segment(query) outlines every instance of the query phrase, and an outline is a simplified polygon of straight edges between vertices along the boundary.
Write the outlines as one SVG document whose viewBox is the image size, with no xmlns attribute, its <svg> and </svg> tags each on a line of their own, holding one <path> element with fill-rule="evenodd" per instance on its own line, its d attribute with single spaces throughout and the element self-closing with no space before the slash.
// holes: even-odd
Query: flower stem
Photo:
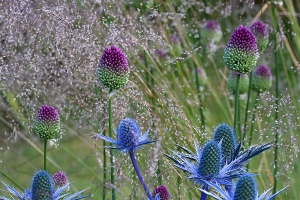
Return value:
<svg viewBox="0 0 300 200">
<path fill-rule="evenodd" d="M 109 119 L 109 137 L 112 138 L 112 95 L 109 99 L 108 105 Z M 110 149 L 110 157 L 111 173 L 111 182 L 112 186 L 116 185 L 114 183 L 114 168 L 113 155 L 113 151 L 114 150 Z M 112 188 L 112 200 L 115 200 L 116 199 L 115 188 Z M 112 91 L 112 89 L 110 89 L 109 92 L 110 94 Z M 110 145 L 112 145 L 111 142 Z"/>
<path fill-rule="evenodd" d="M 249 102 L 251 90 L 252 78 L 252 72 L 250 72 L 249 81 L 249 83 L 247 97 L 246 110 L 245 115 L 245 119 L 243 127 L 243 133 L 244 131 L 243 138 L 242 137 L 241 141 L 243 145 L 246 134 L 246 127 L 248 115 L 249 106 Z"/>
<path fill-rule="evenodd" d="M 0 170 L 0 174 L 4 177 L 10 181 L 17 187 L 21 190 L 23 190 L 23 188 L 11 178 L 4 173 L 4 172 Z"/>
<path fill-rule="evenodd" d="M 200 200 L 206 200 L 207 198 L 207 194 L 203 192 L 201 192 Z M 203 190 L 207 190 L 207 187 L 205 186 L 202 187 Z"/>
<path fill-rule="evenodd" d="M 135 151 L 131 150 L 129 152 L 132 163 L 136 173 L 145 191 L 146 192 L 149 199 L 152 200 L 152 197 L 142 177 L 138 168 L 134 154 L 134 152 Z"/>
<path fill-rule="evenodd" d="M 205 130 L 205 121 L 203 111 L 203 106 L 202 101 L 200 88 L 199 81 L 199 75 L 197 69 L 197 65 L 194 64 L 195 68 L 196 82 L 197 92 L 200 105 L 199 106 L 200 117 L 201 119 L 202 130 Z"/>
<path fill-rule="evenodd" d="M 107 179 L 106 176 L 106 152 L 104 147 L 103 152 L 103 184 L 104 182 L 103 187 L 103 198 L 101 199 L 105 200 L 106 198 L 106 185 L 105 187 L 106 179 Z M 103 141 L 103 146 L 105 146 L 105 142 L 106 143 L 104 139 Z M 105 131 L 104 129 L 103 134 L 105 137 Z"/>
<path fill-rule="evenodd" d="M 237 74 L 236 88 L 235 95 L 235 107 L 234 122 L 234 130 L 236 134 L 236 128 L 238 115 L 239 103 L 239 86 L 240 74 Z"/>
<path fill-rule="evenodd" d="M 47 140 L 48 139 L 44 140 L 44 169 L 46 172 L 46 168 L 47 154 Z"/>
</svg>

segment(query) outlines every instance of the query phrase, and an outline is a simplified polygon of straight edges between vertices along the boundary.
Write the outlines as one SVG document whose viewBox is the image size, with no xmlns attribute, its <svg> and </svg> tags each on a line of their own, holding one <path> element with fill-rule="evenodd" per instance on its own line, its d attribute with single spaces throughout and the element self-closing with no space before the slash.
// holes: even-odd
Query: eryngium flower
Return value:
<svg viewBox="0 0 300 200">
<path fill-rule="evenodd" d="M 255 37 L 251 31 L 245 26 L 240 25 L 242 26 L 237 27 L 231 35 L 229 40 L 224 51 L 223 59 L 224 59 L 225 64 L 228 69 L 236 71 L 240 73 L 246 73 L 253 70 L 259 56 L 256 38 Z"/>
<path fill-rule="evenodd" d="M 236 93 L 236 89 L 237 77 L 238 73 L 234 71 L 231 71 L 230 75 L 228 77 L 227 83 L 227 87 L 230 92 L 234 94 Z M 248 91 L 249 83 L 249 78 L 247 74 L 240 74 L 239 87 L 239 94 L 243 94 L 247 92 Z"/>
<path fill-rule="evenodd" d="M 63 172 L 59 171 L 52 176 L 52 180 L 54 184 L 55 187 L 61 187 L 67 184 L 68 182 L 68 180 L 66 174 Z"/>
<path fill-rule="evenodd" d="M 213 136 L 214 141 L 218 142 L 219 143 L 222 139 L 221 147 L 223 156 L 227 158 L 230 158 L 232 153 L 235 151 L 237 145 L 236 144 L 236 138 L 234 130 L 228 125 L 224 123 L 222 123 L 217 126 L 214 131 Z"/>
<path fill-rule="evenodd" d="M 70 194 L 60 194 L 68 187 L 69 187 L 70 183 L 67 184 L 62 187 L 58 188 L 56 191 L 54 190 L 50 175 L 45 171 L 44 170 L 40 170 L 35 173 L 32 179 L 31 187 L 30 191 L 29 191 L 25 189 L 25 193 L 19 193 L 18 191 L 2 182 L 7 189 L 9 193 L 10 193 L 15 196 L 20 200 L 58 200 L 63 198 L 65 200 L 77 200 L 86 198 L 89 195 L 78 197 L 80 198 L 74 198 L 83 192 L 87 190 L 88 189 L 85 189 L 76 193 L 72 195 L 68 196 Z M 10 200 L 8 199 L 0 196 L 0 200 Z"/>
<path fill-rule="evenodd" d="M 98 78 L 104 86 L 106 88 L 112 90 L 117 90 L 124 86 L 128 81 L 129 73 L 129 69 L 127 60 L 125 54 L 118 48 L 114 46 L 105 49 L 103 54 L 99 61 L 98 70 L 97 72 Z"/>
<path fill-rule="evenodd" d="M 221 40 L 222 36 L 221 28 L 220 28 L 219 24 L 215 21 L 211 20 L 207 20 L 204 25 L 201 33 L 204 38 L 206 38 L 206 40 L 211 40 L 215 42 L 219 42 Z"/>
<path fill-rule="evenodd" d="M 260 52 L 264 51 L 268 43 L 268 31 L 264 23 L 260 21 L 255 21 L 249 28 L 250 30 L 254 35 L 256 37 L 258 49 L 259 51 Z"/>
<path fill-rule="evenodd" d="M 272 85 L 272 78 L 271 73 L 268 67 L 262 65 L 253 70 L 252 81 L 251 88 L 257 92 L 264 92 L 270 89 Z"/>
<path fill-rule="evenodd" d="M 128 152 L 131 150 L 135 150 L 139 148 L 143 145 L 151 143 L 156 141 L 151 141 L 147 138 L 149 130 L 148 130 L 142 135 L 139 127 L 135 120 L 131 118 L 126 118 L 122 120 L 121 120 L 118 126 L 118 129 L 113 131 L 116 133 L 116 140 L 114 140 L 101 134 L 96 134 L 95 138 L 100 138 L 114 144 L 114 147 L 108 147 L 111 148 L 116 149 L 120 151 L 121 152 Z"/>
<path fill-rule="evenodd" d="M 161 185 L 162 186 L 157 186 L 154 190 L 152 194 L 153 199 L 154 198 L 158 195 L 156 194 L 159 194 L 159 199 L 162 200 L 167 200 L 172 199 L 172 197 L 169 192 L 165 186 Z"/>
<path fill-rule="evenodd" d="M 34 130 L 35 132 L 41 139 L 46 140 L 57 138 L 58 134 L 59 136 L 60 128 L 60 120 L 59 115 L 55 108 L 51 107 L 52 106 L 43 105 L 39 110 L 36 116 L 34 123 Z"/>
</svg>

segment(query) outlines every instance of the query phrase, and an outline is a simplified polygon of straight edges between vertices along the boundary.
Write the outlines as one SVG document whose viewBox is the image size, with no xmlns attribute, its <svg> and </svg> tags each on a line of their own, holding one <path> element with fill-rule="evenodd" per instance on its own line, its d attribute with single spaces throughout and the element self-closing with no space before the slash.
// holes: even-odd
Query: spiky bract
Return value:
<svg viewBox="0 0 300 200">
<path fill-rule="evenodd" d="M 228 69 L 236 71 L 240 73 L 246 73 L 253 70 L 259 56 L 258 51 L 256 39 L 252 32 L 245 26 L 240 25 L 242 26 L 237 27 L 231 35 L 229 40 L 224 51 L 223 59 L 224 59 L 225 64 Z"/>
<path fill-rule="evenodd" d="M 231 71 L 230 75 L 228 77 L 227 83 L 227 87 L 230 92 L 234 94 L 236 93 L 236 89 L 237 77 L 238 73 L 234 71 Z M 249 83 L 249 78 L 247 74 L 240 74 L 239 87 L 239 94 L 243 94 L 247 92 L 248 91 Z"/>
<path fill-rule="evenodd" d="M 213 141 L 208 141 L 203 148 L 201 157 L 200 162 L 198 167 L 198 171 L 201 175 L 206 177 L 210 177 L 218 175 L 221 168 L 221 162 L 222 154 L 221 149 L 217 142 Z"/>
<path fill-rule="evenodd" d="M 271 89 L 272 83 L 272 78 L 271 73 L 268 67 L 262 65 L 253 70 L 252 81 L 251 87 L 254 91 L 259 92 L 264 92 Z"/>
<path fill-rule="evenodd" d="M 45 105 L 43 105 L 39 110 L 36 116 L 34 123 L 34 130 L 37 135 L 42 139 L 45 140 L 57 138 L 58 134 L 59 136 L 60 128 L 60 120 L 59 115 L 56 109 L 53 107 Z"/>
<path fill-rule="evenodd" d="M 259 52 L 265 51 L 263 50 L 267 47 L 269 39 L 268 38 L 268 31 L 264 23 L 260 21 L 255 21 L 249 28 L 250 30 L 254 35 L 256 38 Z"/>
<path fill-rule="evenodd" d="M 155 188 L 152 194 L 152 197 L 155 198 L 157 194 L 159 194 L 160 200 L 168 200 L 172 198 L 172 197 L 169 192 L 165 186 L 162 185 L 160 186 L 155 187 Z"/>
<path fill-rule="evenodd" d="M 36 172 L 32 179 L 31 188 L 31 194 L 32 200 L 51 200 L 54 192 L 54 190 L 50 175 L 45 171 L 43 170 L 41 170 Z"/>
<path fill-rule="evenodd" d="M 227 124 L 223 123 L 217 126 L 214 131 L 213 136 L 214 141 L 219 142 L 222 140 L 221 147 L 223 156 L 227 157 L 225 158 L 229 158 L 231 157 L 231 153 L 233 153 L 236 148 L 236 138 L 234 130 Z"/>
<path fill-rule="evenodd" d="M 257 191 L 256 184 L 252 176 L 250 175 L 245 175 L 241 177 L 240 177 L 237 182 L 235 188 L 234 194 L 233 196 L 233 200 L 255 200 L 257 195 Z"/>
<path fill-rule="evenodd" d="M 97 72 L 98 78 L 104 86 L 105 88 L 113 90 L 117 90 L 124 86 L 128 81 L 129 73 L 129 69 L 127 60 L 125 54 L 118 48 L 114 46 L 112 46 L 105 49 L 103 54 L 101 58 L 100 59 Z"/>
</svg>

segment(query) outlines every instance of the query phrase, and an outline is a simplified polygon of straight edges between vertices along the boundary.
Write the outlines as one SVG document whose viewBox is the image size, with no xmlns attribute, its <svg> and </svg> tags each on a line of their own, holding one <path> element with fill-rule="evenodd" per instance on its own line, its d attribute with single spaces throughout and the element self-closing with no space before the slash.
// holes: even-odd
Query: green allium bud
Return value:
<svg viewBox="0 0 300 200">
<path fill-rule="evenodd" d="M 259 92 L 264 92 L 271 89 L 272 83 L 272 78 L 271 73 L 268 67 L 262 65 L 253 70 L 252 81 L 251 87 L 254 91 Z"/>
<path fill-rule="evenodd" d="M 237 77 L 238 73 L 232 70 L 228 78 L 227 83 L 227 87 L 230 92 L 234 94 L 235 94 L 236 90 L 236 85 Z M 249 78 L 247 74 L 242 74 L 240 75 L 239 88 L 239 94 L 243 94 L 247 92 L 248 91 L 249 83 Z"/>
</svg>

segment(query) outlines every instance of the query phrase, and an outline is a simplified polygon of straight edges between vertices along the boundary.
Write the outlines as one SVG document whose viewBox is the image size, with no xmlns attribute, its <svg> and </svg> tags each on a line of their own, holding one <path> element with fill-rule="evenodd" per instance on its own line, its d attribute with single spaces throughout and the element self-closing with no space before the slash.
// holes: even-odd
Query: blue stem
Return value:
<svg viewBox="0 0 300 200">
<path fill-rule="evenodd" d="M 152 197 L 142 177 L 138 168 L 136 160 L 134 155 L 134 151 L 132 150 L 129 151 L 129 152 L 132 163 L 138 177 L 145 191 L 146 192 L 149 199 L 152 200 Z"/>
<path fill-rule="evenodd" d="M 228 193 L 230 197 L 233 197 L 232 189 L 232 185 L 228 186 L 225 186 L 225 189 Z"/>
<path fill-rule="evenodd" d="M 200 198 L 200 200 L 206 200 L 207 198 L 207 194 L 203 192 L 202 191 Z M 207 190 L 207 187 L 205 186 L 202 187 L 203 190 Z"/>
</svg>

